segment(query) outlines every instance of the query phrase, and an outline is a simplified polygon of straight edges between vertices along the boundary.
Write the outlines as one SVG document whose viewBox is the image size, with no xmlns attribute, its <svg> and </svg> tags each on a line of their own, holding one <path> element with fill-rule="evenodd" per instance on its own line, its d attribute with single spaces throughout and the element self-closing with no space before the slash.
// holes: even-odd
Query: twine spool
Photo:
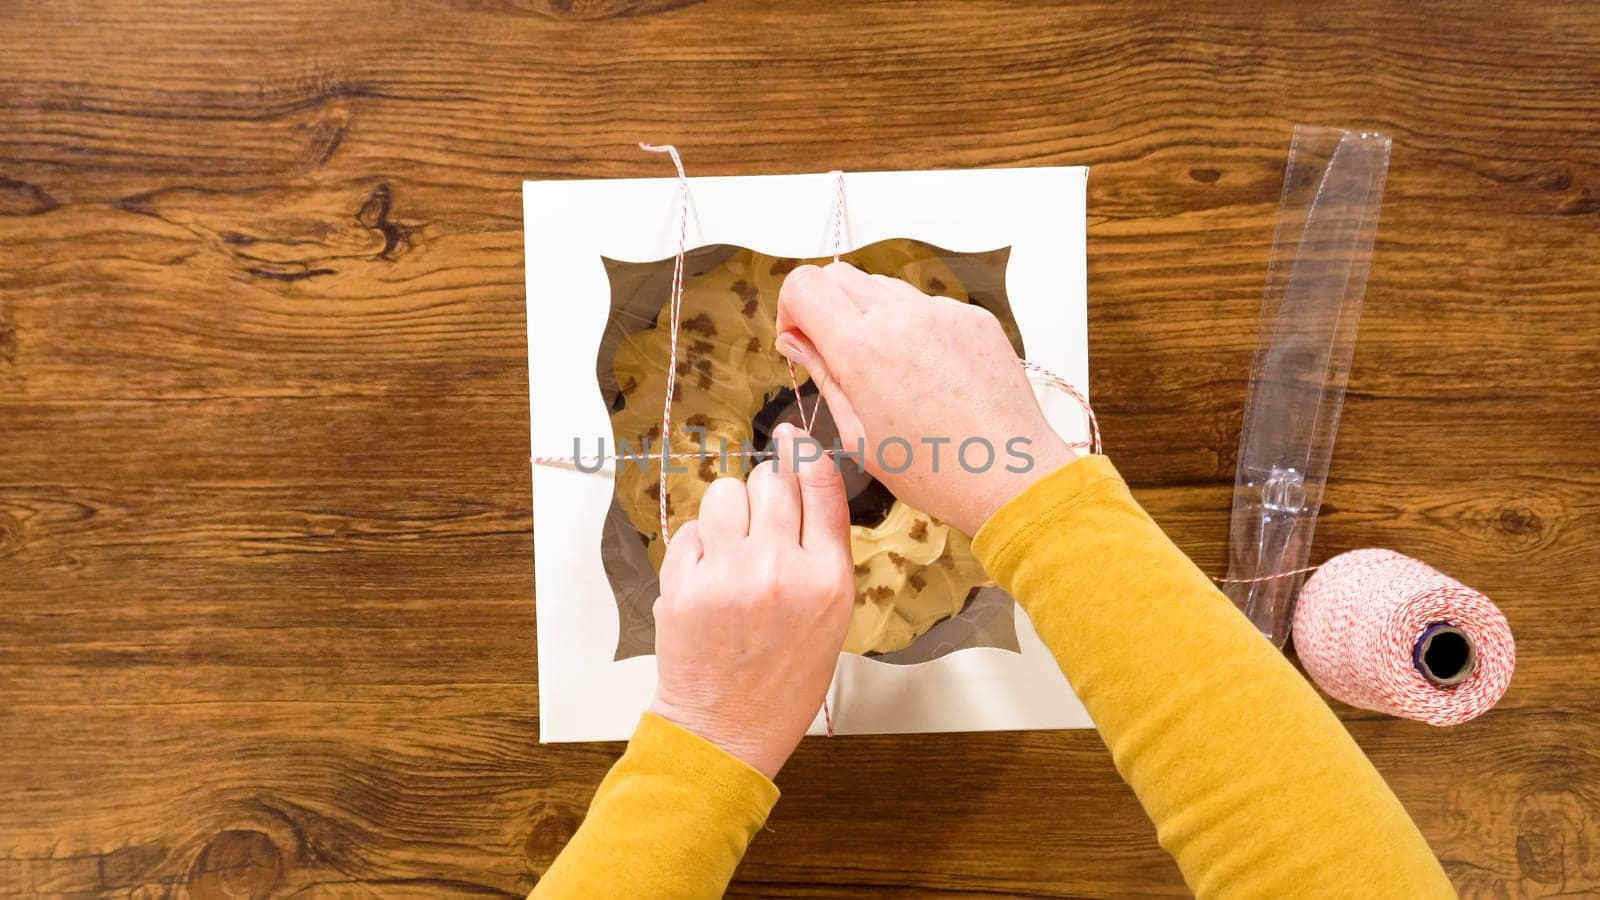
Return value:
<svg viewBox="0 0 1600 900">
<path fill-rule="evenodd" d="M 1514 641 L 1506 618 L 1487 597 L 1411 557 L 1388 550 L 1368 549 L 1346 552 L 1328 561 L 1305 583 L 1296 605 L 1292 633 L 1297 654 L 1309 677 L 1329 695 L 1349 705 L 1442 726 L 1460 724 L 1481 715 L 1497 703 L 1509 685 L 1516 660 Z"/>
</svg>

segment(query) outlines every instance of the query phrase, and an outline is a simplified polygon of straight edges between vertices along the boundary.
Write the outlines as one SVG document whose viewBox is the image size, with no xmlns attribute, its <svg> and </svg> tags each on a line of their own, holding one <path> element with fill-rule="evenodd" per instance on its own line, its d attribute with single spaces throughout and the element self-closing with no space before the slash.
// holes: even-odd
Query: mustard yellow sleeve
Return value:
<svg viewBox="0 0 1600 900">
<path fill-rule="evenodd" d="M 1118 767 L 1155 824 L 1161 845 L 1174 856 L 1190 889 L 1201 897 L 1454 898 L 1453 887 L 1409 816 L 1339 721 L 1291 665 L 1173 544 L 1135 501 L 1109 461 L 1094 455 L 1079 460 L 1037 482 L 997 512 L 975 538 L 975 551 L 991 575 L 1021 603 L 1096 724 Z"/>
<path fill-rule="evenodd" d="M 641 719 L 627 749 L 602 782 L 589 809 L 586 819 L 532 891 L 532 898 L 720 898 L 748 845 L 778 799 L 779 791 L 764 775 L 712 744 L 648 712 Z"/>
</svg>

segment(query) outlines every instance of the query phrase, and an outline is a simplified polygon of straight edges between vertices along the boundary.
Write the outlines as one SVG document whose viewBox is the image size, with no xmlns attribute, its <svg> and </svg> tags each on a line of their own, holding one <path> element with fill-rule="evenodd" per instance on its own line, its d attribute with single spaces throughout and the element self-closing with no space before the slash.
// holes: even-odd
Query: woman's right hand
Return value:
<svg viewBox="0 0 1600 900">
<path fill-rule="evenodd" d="M 787 276 L 779 296 L 777 350 L 809 372 L 828 405 L 847 452 L 865 439 L 864 467 L 899 498 L 971 535 L 1008 499 L 1077 456 L 1047 423 L 1023 370 L 997 319 L 985 309 L 948 298 L 931 298 L 900 279 L 862 273 L 845 262 L 822 267 L 801 266 Z"/>
</svg>

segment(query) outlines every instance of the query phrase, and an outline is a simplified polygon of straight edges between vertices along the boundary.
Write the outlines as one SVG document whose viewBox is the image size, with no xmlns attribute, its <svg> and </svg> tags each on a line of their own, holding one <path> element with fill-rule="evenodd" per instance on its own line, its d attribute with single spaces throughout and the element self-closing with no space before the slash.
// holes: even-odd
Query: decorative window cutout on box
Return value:
<svg viewBox="0 0 1600 900">
<path fill-rule="evenodd" d="M 802 263 L 823 264 L 830 260 L 782 258 L 735 246 L 716 245 L 687 254 L 671 452 L 704 454 L 668 475 L 668 522 L 673 531 L 695 517 L 706 486 L 720 476 L 744 477 L 751 465 L 747 457 L 725 455 L 721 450 L 766 449 L 779 422 L 800 424 L 801 416 L 783 359 L 773 347 L 778 292 L 787 273 Z M 839 456 L 851 512 L 857 599 L 844 650 L 895 664 L 921 663 L 960 648 L 982 646 L 1018 651 L 1010 597 L 991 584 L 972 552 L 968 536 L 901 502 L 847 456 Z M 667 309 L 674 258 L 645 264 L 604 260 L 611 288 L 611 310 L 596 362 L 596 378 L 611 414 L 613 440 L 608 452 L 641 456 L 618 461 L 614 496 L 602 536 L 602 556 L 619 611 L 617 660 L 651 654 L 655 645 L 652 606 L 659 592 L 657 576 L 664 551 L 658 520 L 659 472 L 659 451 L 669 349 Z M 844 255 L 842 259 L 869 273 L 899 278 L 927 293 L 981 305 L 998 317 L 1019 356 L 1027 355 L 1004 289 L 1008 249 L 958 254 L 909 239 L 889 239 Z M 842 446 L 825 403 L 818 407 L 814 382 L 801 380 L 801 399 L 807 410 L 818 409 L 813 435 L 825 447 Z M 944 447 L 940 465 L 955 467 L 954 448 Z"/>
</svg>

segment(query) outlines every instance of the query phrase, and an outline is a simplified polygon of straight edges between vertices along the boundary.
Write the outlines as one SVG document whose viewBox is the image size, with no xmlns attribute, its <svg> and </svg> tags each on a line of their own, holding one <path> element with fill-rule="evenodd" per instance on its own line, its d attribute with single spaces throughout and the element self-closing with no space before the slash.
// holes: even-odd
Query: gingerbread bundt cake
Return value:
<svg viewBox="0 0 1600 900">
<path fill-rule="evenodd" d="M 759 416 L 790 387 L 786 363 L 774 349 L 777 296 L 785 275 L 806 260 L 780 259 L 740 248 L 714 268 L 686 279 L 683 293 L 670 444 L 672 452 L 699 452 L 704 439 L 707 458 L 682 463 L 683 472 L 668 471 L 668 523 L 673 530 L 695 517 L 706 487 L 722 474 L 743 475 L 739 458 L 729 460 L 725 472 L 718 448 L 736 451 L 760 438 Z M 880 521 L 852 524 L 851 543 L 855 567 L 855 606 L 844 649 L 854 653 L 888 652 L 904 648 L 939 622 L 960 612 L 973 588 L 988 583 L 965 534 L 897 500 L 891 500 Z M 611 363 L 622 398 L 611 420 L 618 443 L 658 453 L 669 350 L 668 310 L 664 304 L 653 327 L 630 334 L 619 342 Z M 964 286 L 933 250 L 908 240 L 889 240 L 846 255 L 842 258 L 867 272 L 898 277 L 931 294 L 968 301 Z M 652 455 L 646 462 L 619 462 L 615 486 L 617 503 L 645 541 L 651 563 L 658 571 L 664 554 L 658 520 L 659 458 Z"/>
</svg>

